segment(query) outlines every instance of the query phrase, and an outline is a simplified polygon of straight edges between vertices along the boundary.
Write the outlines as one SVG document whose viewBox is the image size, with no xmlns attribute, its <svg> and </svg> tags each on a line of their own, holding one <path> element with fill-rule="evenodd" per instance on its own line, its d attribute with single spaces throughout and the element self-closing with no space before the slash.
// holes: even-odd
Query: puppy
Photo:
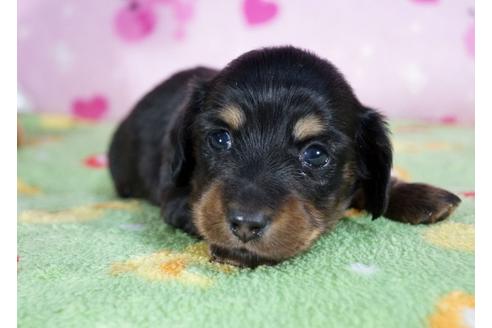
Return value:
<svg viewBox="0 0 492 328">
<path fill-rule="evenodd" d="M 415 224 L 436 222 L 447 218 L 460 203 L 460 199 L 448 191 L 425 184 L 403 182 L 391 177 L 392 149 L 384 117 L 376 111 L 361 104 L 346 81 L 333 65 L 311 53 L 292 47 L 278 47 L 251 51 L 236 59 L 220 71 L 201 67 L 177 73 L 143 97 L 115 132 L 109 149 L 110 170 L 117 193 L 122 197 L 144 198 L 161 207 L 165 222 L 188 233 L 201 237 L 209 244 L 212 260 L 240 266 L 254 267 L 261 264 L 275 264 L 307 250 L 320 235 L 331 230 L 349 207 L 367 211 L 375 219 L 381 216 L 400 222 Z"/>
</svg>

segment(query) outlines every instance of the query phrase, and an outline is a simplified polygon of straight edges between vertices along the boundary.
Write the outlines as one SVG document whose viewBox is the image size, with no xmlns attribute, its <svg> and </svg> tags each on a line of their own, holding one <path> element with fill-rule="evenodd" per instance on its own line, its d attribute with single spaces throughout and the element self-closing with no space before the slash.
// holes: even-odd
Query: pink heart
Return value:
<svg viewBox="0 0 492 328">
<path fill-rule="evenodd" d="M 273 19 L 277 15 L 278 11 L 278 5 L 274 3 L 270 2 L 266 2 L 262 0 L 245 0 L 243 4 L 243 10 L 246 20 L 249 25 L 255 25 L 264 23 L 269 21 Z"/>
<path fill-rule="evenodd" d="M 76 117 L 89 120 L 99 120 L 104 116 L 108 109 L 108 103 L 105 97 L 97 95 L 90 99 L 86 100 L 82 99 L 75 99 L 72 103 L 72 114 Z"/>
<path fill-rule="evenodd" d="M 456 116 L 452 115 L 447 115 L 440 118 L 440 122 L 445 125 L 453 125 L 457 123 L 458 122 L 458 118 Z"/>
<path fill-rule="evenodd" d="M 107 155 L 103 154 L 99 154 L 101 155 L 93 155 L 88 157 L 84 159 L 84 163 L 86 167 L 97 169 L 103 168 L 107 167 L 108 163 Z"/>
<path fill-rule="evenodd" d="M 138 41 L 142 40 L 153 32 L 155 28 L 157 20 L 153 9 L 150 3 L 145 3 L 142 1 L 138 1 L 134 0 L 124 7 L 119 10 L 115 16 L 114 25 L 116 33 L 123 39 L 129 42 Z"/>
</svg>

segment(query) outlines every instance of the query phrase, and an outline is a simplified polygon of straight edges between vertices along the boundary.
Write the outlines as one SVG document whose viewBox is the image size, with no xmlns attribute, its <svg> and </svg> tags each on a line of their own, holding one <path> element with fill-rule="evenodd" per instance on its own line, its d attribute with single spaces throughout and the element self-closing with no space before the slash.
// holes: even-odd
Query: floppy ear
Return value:
<svg viewBox="0 0 492 328">
<path fill-rule="evenodd" d="M 389 133 L 385 119 L 381 114 L 370 108 L 364 107 L 360 119 L 360 124 L 356 133 L 357 161 L 358 172 L 365 203 L 365 210 L 372 214 L 373 219 L 377 218 L 385 212 L 388 205 L 390 179 L 392 163 L 392 147 L 388 135 Z"/>
<path fill-rule="evenodd" d="M 177 113 L 172 128 L 164 142 L 163 152 L 164 160 L 161 175 L 161 189 L 167 190 L 171 187 L 178 188 L 183 188 L 188 187 L 195 167 L 195 161 L 193 153 L 192 130 L 196 115 L 200 110 L 205 93 L 206 85 L 206 81 L 193 81 L 191 85 L 191 92 L 188 102 Z"/>
</svg>

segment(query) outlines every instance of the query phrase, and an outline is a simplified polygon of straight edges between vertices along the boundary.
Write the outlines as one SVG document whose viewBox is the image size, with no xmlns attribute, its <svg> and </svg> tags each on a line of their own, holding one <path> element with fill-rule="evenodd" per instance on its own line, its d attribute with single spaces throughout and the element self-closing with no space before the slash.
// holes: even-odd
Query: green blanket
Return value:
<svg viewBox="0 0 492 328">
<path fill-rule="evenodd" d="M 253 270 L 210 263 L 203 243 L 163 223 L 157 208 L 139 200 L 123 201 L 115 197 L 106 165 L 105 153 L 114 124 L 81 122 L 64 115 L 21 115 L 19 121 L 24 130 L 24 141 L 18 152 L 18 321 L 20 327 L 376 327 L 472 327 L 474 322 L 474 131 L 472 127 L 394 121 L 391 126 L 395 151 L 394 174 L 404 179 L 435 184 L 457 193 L 464 201 L 450 219 L 434 225 L 411 226 L 381 218 L 372 222 L 366 215 L 348 213 L 334 231 L 325 235 L 305 254 L 273 267 L 261 266 Z"/>
</svg>

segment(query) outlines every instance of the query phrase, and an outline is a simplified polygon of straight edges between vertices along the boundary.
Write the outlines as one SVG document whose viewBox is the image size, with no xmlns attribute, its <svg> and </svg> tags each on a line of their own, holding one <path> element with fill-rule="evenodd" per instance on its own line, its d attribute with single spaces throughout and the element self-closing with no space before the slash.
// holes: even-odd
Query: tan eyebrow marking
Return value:
<svg viewBox="0 0 492 328">
<path fill-rule="evenodd" d="M 243 112 L 238 107 L 234 106 L 227 106 L 220 110 L 219 117 L 225 121 L 225 123 L 229 125 L 229 127 L 236 130 L 240 128 L 245 122 L 245 116 Z"/>
<path fill-rule="evenodd" d="M 310 114 L 302 118 L 297 121 L 294 127 L 293 132 L 295 139 L 300 140 L 320 134 L 324 129 L 324 125 L 322 121 L 318 115 Z"/>
</svg>

